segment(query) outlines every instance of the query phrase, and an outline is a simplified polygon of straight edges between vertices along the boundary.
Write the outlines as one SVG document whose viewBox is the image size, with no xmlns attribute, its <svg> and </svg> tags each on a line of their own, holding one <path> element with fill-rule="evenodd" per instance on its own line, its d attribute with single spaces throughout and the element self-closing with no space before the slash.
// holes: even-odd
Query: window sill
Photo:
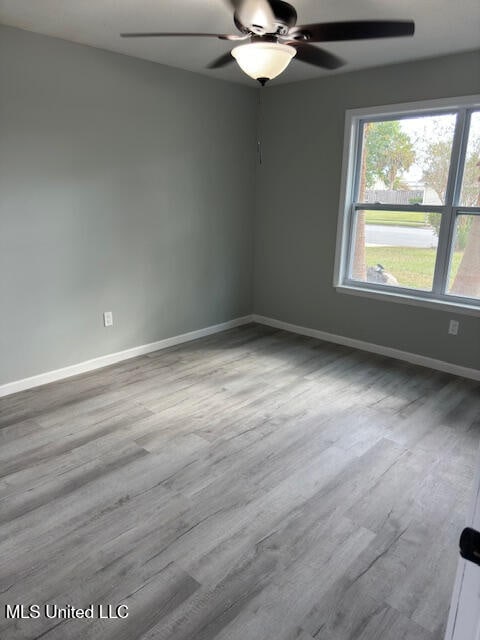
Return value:
<svg viewBox="0 0 480 640">
<path fill-rule="evenodd" d="M 383 301 L 425 307 L 441 311 L 449 311 L 464 315 L 470 315 L 480 317 L 480 307 L 469 305 L 462 303 L 455 303 L 416 296 L 385 291 L 385 292 L 372 289 L 348 286 L 349 285 L 335 285 L 336 292 L 357 296 L 371 298 Z"/>
</svg>

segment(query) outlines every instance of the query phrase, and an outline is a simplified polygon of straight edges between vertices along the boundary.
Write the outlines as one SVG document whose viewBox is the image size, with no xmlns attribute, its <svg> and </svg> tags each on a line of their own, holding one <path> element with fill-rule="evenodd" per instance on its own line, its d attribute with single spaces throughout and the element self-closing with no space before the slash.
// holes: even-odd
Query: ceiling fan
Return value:
<svg viewBox="0 0 480 640">
<path fill-rule="evenodd" d="M 190 33 L 166 33 L 158 32 L 136 33 L 121 33 L 123 38 L 164 37 L 206 37 L 242 43 L 213 61 L 207 68 L 214 69 L 226 66 L 235 59 L 245 73 L 263 85 L 284 71 L 294 56 L 299 60 L 308 64 L 331 70 L 338 68 L 345 63 L 342 59 L 323 49 L 314 46 L 310 43 L 410 36 L 414 35 L 415 25 L 411 20 L 392 21 L 388 20 L 354 21 L 319 23 L 297 26 L 297 12 L 293 6 L 282 0 L 226 0 L 234 12 L 234 22 L 240 33 L 236 34 Z"/>
</svg>

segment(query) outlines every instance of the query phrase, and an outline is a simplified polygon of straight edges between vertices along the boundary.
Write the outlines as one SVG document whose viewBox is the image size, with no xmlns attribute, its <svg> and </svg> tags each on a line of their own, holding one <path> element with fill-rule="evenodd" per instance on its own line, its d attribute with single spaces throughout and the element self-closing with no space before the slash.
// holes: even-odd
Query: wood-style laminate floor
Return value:
<svg viewBox="0 0 480 640">
<path fill-rule="evenodd" d="M 470 497 L 480 433 L 479 384 L 374 355 L 255 325 L 251 325 L 0 400 L 0 639 L 9 640 L 41 638 L 47 640 L 439 640 L 443 637 L 458 556 L 457 544 Z M 91 604 L 128 604 L 130 617 L 122 620 L 68 620 L 44 618 L 7 620 L 3 606 L 7 603 L 86 607 Z"/>
</svg>

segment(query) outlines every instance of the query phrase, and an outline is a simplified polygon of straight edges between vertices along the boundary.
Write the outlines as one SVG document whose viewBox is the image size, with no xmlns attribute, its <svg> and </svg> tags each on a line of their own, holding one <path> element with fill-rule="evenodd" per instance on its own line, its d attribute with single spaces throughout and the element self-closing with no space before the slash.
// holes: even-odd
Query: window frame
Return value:
<svg viewBox="0 0 480 640">
<path fill-rule="evenodd" d="M 480 215 L 480 207 L 463 207 L 459 201 L 461 192 L 464 166 L 467 149 L 471 113 L 480 109 L 480 95 L 460 97 L 346 110 L 340 201 L 333 285 L 340 292 L 417 305 L 457 311 L 463 313 L 480 316 L 480 299 L 458 296 L 447 293 L 455 221 L 458 215 Z M 443 115 L 456 112 L 457 117 L 453 138 L 451 160 L 444 205 L 401 205 L 362 203 L 355 200 L 358 193 L 364 123 L 369 122 L 425 116 Z M 355 213 L 359 210 L 374 210 L 437 213 L 442 214 L 432 290 L 426 291 L 377 283 L 356 281 L 349 277 L 351 264 L 354 235 Z"/>
</svg>

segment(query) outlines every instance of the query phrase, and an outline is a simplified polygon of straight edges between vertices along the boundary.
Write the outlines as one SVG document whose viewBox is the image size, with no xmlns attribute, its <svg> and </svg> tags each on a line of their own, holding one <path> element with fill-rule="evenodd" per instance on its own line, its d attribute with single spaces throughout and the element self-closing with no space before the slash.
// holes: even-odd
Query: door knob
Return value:
<svg viewBox="0 0 480 640">
<path fill-rule="evenodd" d="M 460 549 L 460 554 L 463 558 L 472 562 L 480 566 L 480 532 L 468 527 L 463 530 L 459 543 Z"/>
</svg>

